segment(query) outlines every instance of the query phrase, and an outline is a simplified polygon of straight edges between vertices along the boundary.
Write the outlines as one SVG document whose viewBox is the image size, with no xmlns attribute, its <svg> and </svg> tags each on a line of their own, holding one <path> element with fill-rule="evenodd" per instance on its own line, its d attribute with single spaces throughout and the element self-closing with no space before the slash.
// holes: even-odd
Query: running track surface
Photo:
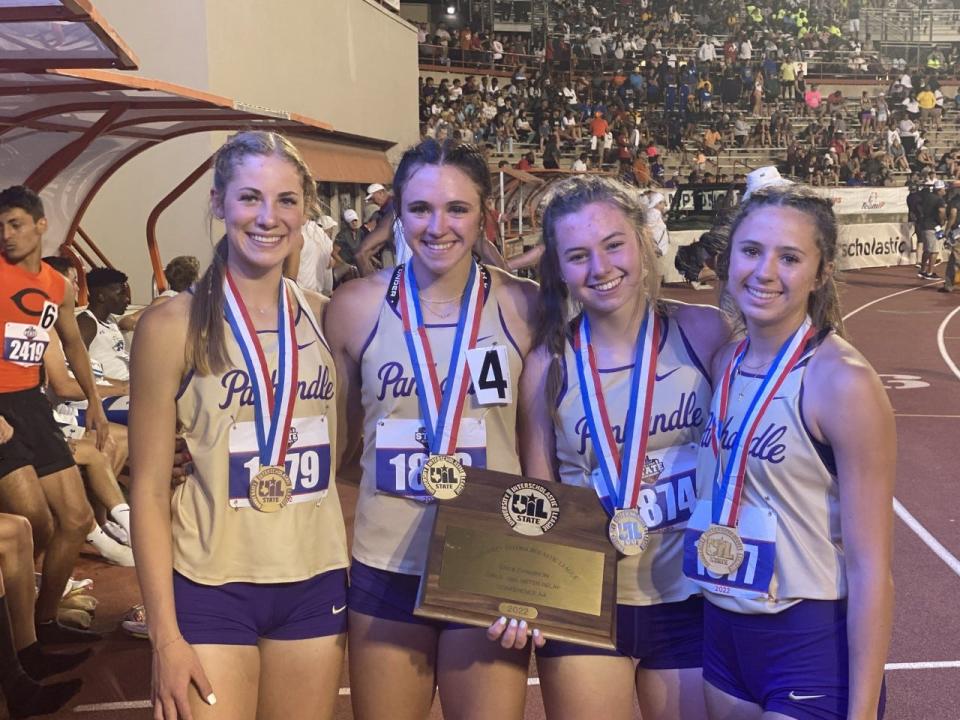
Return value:
<svg viewBox="0 0 960 720">
<path fill-rule="evenodd" d="M 918 279 L 913 266 L 847 272 L 840 288 L 849 337 L 882 375 L 897 416 L 898 440 L 897 519 L 895 545 L 896 616 L 888 667 L 888 720 L 957 720 L 960 716 L 960 560 L 960 494 L 957 489 L 960 416 L 960 296 L 934 292 L 939 285 Z M 76 575 L 95 579 L 93 594 L 101 600 L 94 626 L 108 635 L 96 649 L 96 655 L 83 666 L 84 687 L 72 706 L 55 717 L 79 720 L 145 720 L 153 716 L 148 709 L 150 653 L 146 642 L 127 638 L 118 628 L 120 614 L 139 599 L 134 570 L 111 567 L 85 554 Z M 533 666 L 525 716 L 532 720 L 543 719 L 543 708 Z M 690 302 L 714 303 L 715 292 L 668 289 L 665 295 Z M 356 493 L 355 487 L 343 481 L 340 486 L 350 534 Z M 346 672 L 335 717 L 339 720 L 351 718 Z M 438 701 L 430 718 L 443 718 Z"/>
</svg>

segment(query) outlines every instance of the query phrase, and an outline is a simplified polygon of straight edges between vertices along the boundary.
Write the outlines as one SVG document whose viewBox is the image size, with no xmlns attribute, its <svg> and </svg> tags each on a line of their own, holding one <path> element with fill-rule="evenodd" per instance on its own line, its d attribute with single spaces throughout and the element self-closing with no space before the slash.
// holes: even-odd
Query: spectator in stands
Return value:
<svg viewBox="0 0 960 720">
<path fill-rule="evenodd" d="M 394 226 L 396 215 L 392 193 L 379 183 L 373 183 L 367 187 L 366 202 L 373 202 L 379 210 L 375 226 L 363 239 L 355 254 L 357 264 L 362 275 L 367 275 L 376 271 L 376 259 L 392 241 L 395 245 L 395 257 L 398 262 L 405 261 L 404 249 L 394 234 Z"/>
<path fill-rule="evenodd" d="M 811 115 L 818 117 L 823 114 L 822 103 L 822 97 L 817 85 L 813 84 L 804 94 L 805 114 Z"/>
<path fill-rule="evenodd" d="M 928 85 L 924 85 L 916 96 L 916 101 L 919 108 L 919 120 L 921 130 L 929 129 L 930 122 L 933 117 L 936 106 L 936 97 L 934 93 Z"/>
<path fill-rule="evenodd" d="M 123 315 L 128 307 L 129 288 L 126 274 L 113 268 L 94 268 L 87 273 L 86 280 L 89 293 L 89 302 L 87 308 L 77 315 L 77 323 L 84 343 L 88 350 L 91 360 L 99 363 L 106 378 L 124 381 L 129 380 L 129 353 L 123 334 L 114 318 Z"/>
<path fill-rule="evenodd" d="M 357 273 L 356 262 L 356 252 L 360 244 L 360 219 L 356 211 L 352 209 L 346 209 L 343 213 L 344 223 L 335 240 L 335 245 L 337 252 L 345 267 L 342 277 Z"/>
</svg>

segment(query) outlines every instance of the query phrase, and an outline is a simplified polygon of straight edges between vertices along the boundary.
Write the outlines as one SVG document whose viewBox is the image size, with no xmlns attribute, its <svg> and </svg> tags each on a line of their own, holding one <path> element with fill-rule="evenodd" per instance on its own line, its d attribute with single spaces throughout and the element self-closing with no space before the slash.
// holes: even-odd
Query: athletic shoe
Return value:
<svg viewBox="0 0 960 720">
<path fill-rule="evenodd" d="M 131 545 L 128 533 L 123 526 L 111 520 L 107 520 L 101 527 L 108 535 L 118 542 L 129 547 Z"/>
<path fill-rule="evenodd" d="M 125 614 L 121 624 L 122 629 L 130 635 L 137 638 L 146 639 L 148 638 L 145 609 L 143 605 L 135 605 Z"/>
<path fill-rule="evenodd" d="M 938 292 L 943 293 L 951 293 L 952 289 L 944 287 L 938 288 Z"/>
<path fill-rule="evenodd" d="M 922 277 L 927 280 L 937 280 L 941 278 L 935 273 L 921 273 L 921 277 Z"/>
<path fill-rule="evenodd" d="M 134 558 L 131 548 L 118 542 L 103 532 L 92 532 L 87 537 L 87 541 L 94 546 L 101 556 L 109 562 L 124 567 L 135 567 Z"/>
<path fill-rule="evenodd" d="M 88 578 L 78 580 L 72 577 L 68 581 L 61 596 L 66 597 L 71 594 L 85 591 L 93 587 L 94 581 Z M 35 586 L 38 592 L 40 588 L 42 579 L 41 573 L 35 573 Z"/>
</svg>

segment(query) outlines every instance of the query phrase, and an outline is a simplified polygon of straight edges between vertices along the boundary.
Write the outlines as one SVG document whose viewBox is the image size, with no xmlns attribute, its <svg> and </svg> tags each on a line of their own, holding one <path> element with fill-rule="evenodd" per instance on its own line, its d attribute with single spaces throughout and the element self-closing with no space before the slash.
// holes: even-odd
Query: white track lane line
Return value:
<svg viewBox="0 0 960 720">
<path fill-rule="evenodd" d="M 938 347 L 941 355 L 944 361 L 958 379 L 960 379 L 960 369 L 952 359 L 949 354 L 945 345 L 945 330 L 950 321 L 960 310 L 960 305 L 945 317 L 938 329 L 937 336 Z"/>
<path fill-rule="evenodd" d="M 894 497 L 893 506 L 895 513 L 956 575 L 960 576 L 960 561 L 919 522 L 898 500 Z M 938 345 L 943 358 L 959 380 L 960 371 L 947 354 L 942 337 L 946 326 L 951 318 L 960 310 L 958 305 L 944 320 L 938 329 Z M 876 299 L 862 305 L 842 317 L 845 321 L 865 309 L 885 300 L 939 283 L 934 282 L 895 292 Z"/>
<path fill-rule="evenodd" d="M 150 700 L 138 701 L 116 702 L 81 705 L 74 708 L 73 713 L 100 712 L 106 712 L 136 709 L 147 709 L 151 707 Z M 884 669 L 888 671 L 909 670 L 960 669 L 960 660 L 955 661 L 932 661 L 887 663 Z M 536 686 L 540 685 L 538 677 L 530 677 L 527 685 Z M 350 688 L 342 688 L 338 691 L 340 696 L 350 696 Z"/>
</svg>

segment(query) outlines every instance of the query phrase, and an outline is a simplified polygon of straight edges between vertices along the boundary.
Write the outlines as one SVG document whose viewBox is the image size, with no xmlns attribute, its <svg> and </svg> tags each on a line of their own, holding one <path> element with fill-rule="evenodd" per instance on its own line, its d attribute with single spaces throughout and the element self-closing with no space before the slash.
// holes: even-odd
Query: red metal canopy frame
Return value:
<svg viewBox="0 0 960 720">
<path fill-rule="evenodd" d="M 137 68 L 137 58 L 116 32 L 87 0 L 0 0 L 0 69 L 5 71 L 55 67 L 60 68 L 112 68 L 130 70 Z"/>
<path fill-rule="evenodd" d="M 295 141 L 304 140 L 378 152 L 386 165 L 384 151 L 394 143 L 337 132 L 327 123 L 301 115 L 244 104 L 236 100 L 169 83 L 105 70 L 70 70 L 59 69 L 25 73 L 0 73 L 0 187 L 24 183 L 42 194 L 49 226 L 46 251 L 71 247 L 85 213 L 98 191 L 120 167 L 144 152 L 168 140 L 196 133 L 258 129 L 282 132 Z M 147 248 L 159 286 L 164 282 L 156 237 L 151 233 Z M 314 168 L 315 176 L 323 178 L 323 168 Z"/>
</svg>

